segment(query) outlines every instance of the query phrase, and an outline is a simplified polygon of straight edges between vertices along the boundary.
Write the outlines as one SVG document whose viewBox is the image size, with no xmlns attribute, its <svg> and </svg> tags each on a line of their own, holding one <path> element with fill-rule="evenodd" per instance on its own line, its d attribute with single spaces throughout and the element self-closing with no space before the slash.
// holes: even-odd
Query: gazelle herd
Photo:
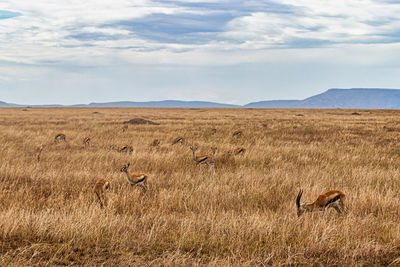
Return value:
<svg viewBox="0 0 400 267">
<path fill-rule="evenodd" d="M 297 216 L 300 217 L 304 212 L 324 211 L 324 216 L 327 209 L 334 208 L 340 216 L 343 212 L 347 214 L 348 210 L 345 205 L 345 194 L 338 190 L 331 190 L 319 195 L 315 201 L 310 203 L 305 202 L 301 203 L 300 202 L 303 192 L 301 189 L 296 198 Z M 147 179 L 148 179 L 148 175 L 141 173 L 129 173 L 130 162 L 122 166 L 120 172 L 124 173 L 128 182 L 132 187 L 136 186 L 141 187 L 144 193 L 148 190 Z M 214 166 L 217 147 L 211 147 L 211 153 L 204 155 L 195 155 L 198 149 L 198 145 L 191 145 L 190 149 L 192 152 L 192 159 L 195 165 L 199 165 L 204 164 L 208 166 Z M 110 190 L 110 181 L 106 179 L 102 178 L 95 183 L 94 192 L 100 204 L 100 209 L 107 205 L 106 198 L 106 192 Z M 243 155 L 247 150 L 243 147 L 237 147 L 232 150 L 228 151 L 226 155 L 230 156 Z M 125 145 L 117 149 L 118 152 L 126 152 L 130 154 L 134 151 L 132 145 Z M 66 142 L 66 135 L 61 133 L 55 136 L 53 143 Z M 180 136 L 173 140 L 172 145 L 178 144 L 185 145 L 185 139 Z M 41 156 L 45 145 L 40 145 L 37 149 L 37 161 L 40 162 Z M 91 141 L 90 137 L 84 137 L 83 142 L 84 146 L 87 147 L 91 145 Z M 153 147 L 159 147 L 161 143 L 159 139 L 156 139 L 149 145 Z M 244 134 L 240 131 L 235 131 L 232 135 L 232 137 L 240 138 Z M 212 128 L 211 133 L 212 135 L 216 134 L 216 129 Z M 114 150 L 114 146 L 110 146 L 110 150 Z M 122 129 L 126 131 L 127 127 Z"/>
</svg>

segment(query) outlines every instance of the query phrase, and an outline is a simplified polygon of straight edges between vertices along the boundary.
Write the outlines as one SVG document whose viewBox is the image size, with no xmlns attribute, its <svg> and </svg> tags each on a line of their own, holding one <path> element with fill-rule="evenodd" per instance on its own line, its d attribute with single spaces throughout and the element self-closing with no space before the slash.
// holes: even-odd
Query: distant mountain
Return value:
<svg viewBox="0 0 400 267">
<path fill-rule="evenodd" d="M 172 107 L 181 108 L 230 108 L 241 107 L 236 105 L 217 103 L 213 102 L 195 101 L 188 101 L 166 100 L 163 101 L 138 102 L 133 102 L 125 101 L 119 102 L 97 103 L 90 103 L 87 107 L 157 107 L 174 108 Z"/>
<path fill-rule="evenodd" d="M 361 88 L 353 88 L 351 89 L 330 89 L 320 94 L 301 100 L 275 100 L 255 102 L 247 104 L 243 106 L 219 103 L 199 101 L 184 101 L 172 100 L 141 102 L 134 102 L 128 101 L 84 104 L 79 104 L 67 106 L 59 105 L 33 105 L 30 107 L 154 107 L 177 108 L 236 108 L 240 107 L 251 108 L 338 108 L 361 109 L 400 109 L 400 90 L 396 89 L 383 89 L 373 88 L 369 89 Z M 0 107 L 22 107 L 27 105 L 20 105 L 3 102 L 0 101 Z"/>
<path fill-rule="evenodd" d="M 400 90 L 394 89 L 372 89 L 354 88 L 352 89 L 331 89 L 321 94 L 310 97 L 302 101 L 301 105 L 304 107 L 315 108 L 342 108 L 365 109 L 400 109 Z"/>
<path fill-rule="evenodd" d="M 9 103 L 5 103 L 7 102 L 0 101 L 0 107 L 16 107 L 20 106 L 20 105 Z"/>
<path fill-rule="evenodd" d="M 242 107 L 251 108 L 292 108 L 299 107 L 299 106 L 302 101 L 300 100 L 269 100 L 271 101 L 267 101 L 253 102 L 245 105 Z"/>
<path fill-rule="evenodd" d="M 330 89 L 323 93 L 301 100 L 291 100 L 265 101 L 250 103 L 243 107 L 268 108 L 338 108 L 361 109 L 400 109 L 400 90 L 396 89 L 381 89 L 373 88 L 369 89 L 361 88 L 354 88 L 350 89 Z"/>
</svg>

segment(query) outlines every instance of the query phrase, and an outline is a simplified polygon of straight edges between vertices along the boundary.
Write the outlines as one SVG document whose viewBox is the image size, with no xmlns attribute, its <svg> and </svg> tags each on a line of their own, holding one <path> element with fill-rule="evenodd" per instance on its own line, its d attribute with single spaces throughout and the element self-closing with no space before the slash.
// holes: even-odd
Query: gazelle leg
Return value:
<svg viewBox="0 0 400 267">
<path fill-rule="evenodd" d="M 338 216 L 342 215 L 341 214 L 341 211 L 337 205 L 333 205 L 335 206 L 331 206 L 334 208 L 336 208 L 334 209 L 338 212 Z"/>
<path fill-rule="evenodd" d="M 141 184 L 136 184 L 139 186 L 143 189 L 143 193 L 146 192 L 147 188 L 146 190 L 146 187 Z"/>
<path fill-rule="evenodd" d="M 347 213 L 348 215 L 348 210 L 346 206 L 345 206 L 343 202 L 340 201 L 339 204 L 342 209 L 346 215 Z"/>
<path fill-rule="evenodd" d="M 323 211 L 323 216 L 326 220 L 326 213 L 327 209 L 331 206 L 330 205 L 326 207 L 325 207 Z"/>
<path fill-rule="evenodd" d="M 97 196 L 100 203 L 100 208 L 103 208 L 103 204 L 102 199 L 98 192 L 96 192 L 96 196 Z"/>
</svg>

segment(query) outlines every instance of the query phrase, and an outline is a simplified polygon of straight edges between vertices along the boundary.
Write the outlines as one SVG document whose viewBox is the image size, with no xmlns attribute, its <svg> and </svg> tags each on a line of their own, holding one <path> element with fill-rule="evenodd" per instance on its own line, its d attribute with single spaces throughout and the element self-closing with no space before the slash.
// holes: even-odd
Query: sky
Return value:
<svg viewBox="0 0 400 267">
<path fill-rule="evenodd" d="M 265 100 L 288 99 L 303 99 L 331 88 L 400 88 L 400 0 L 293 0 L 267 1 L 211 0 L 163 1 L 137 0 L 133 1 L 121 0 L 56 0 L 0 0 L 0 101 L 22 104 L 70 104 L 119 101 L 197 100 L 239 104 Z"/>
</svg>

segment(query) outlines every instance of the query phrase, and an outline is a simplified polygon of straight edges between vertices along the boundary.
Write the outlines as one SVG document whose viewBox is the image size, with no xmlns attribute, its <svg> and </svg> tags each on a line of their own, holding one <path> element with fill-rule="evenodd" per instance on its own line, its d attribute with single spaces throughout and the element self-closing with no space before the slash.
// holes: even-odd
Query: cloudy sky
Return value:
<svg viewBox="0 0 400 267">
<path fill-rule="evenodd" d="M 294 0 L 264 1 L 214 0 L 161 1 L 139 0 L 132 1 L 122 0 L 107 1 L 103 0 L 0 0 L 0 101 L 24 104 L 69 104 L 126 100 L 141 101 L 172 99 L 213 101 L 240 104 L 256 101 L 278 99 L 303 99 L 331 88 L 371 87 L 388 88 L 400 88 L 400 0 Z"/>
</svg>

